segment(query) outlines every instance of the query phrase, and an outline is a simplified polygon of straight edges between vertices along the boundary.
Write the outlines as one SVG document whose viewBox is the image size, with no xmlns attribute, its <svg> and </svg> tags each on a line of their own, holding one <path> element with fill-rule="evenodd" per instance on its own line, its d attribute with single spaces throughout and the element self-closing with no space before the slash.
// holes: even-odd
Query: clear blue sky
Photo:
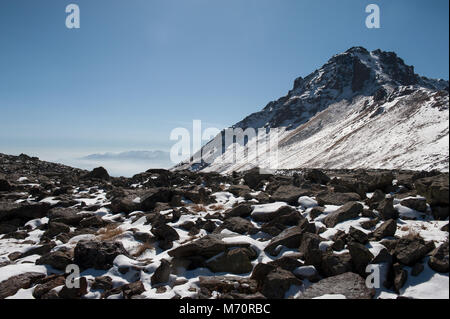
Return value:
<svg viewBox="0 0 450 319">
<path fill-rule="evenodd" d="M 322 65 L 333 55 L 354 46 L 397 52 L 407 63 L 414 65 L 417 73 L 431 77 L 448 79 L 449 61 L 449 0 L 307 0 L 27 0 L 0 0 L 0 152 L 15 153 L 25 152 L 47 158 L 72 152 L 86 153 L 110 151 L 169 149 L 173 143 L 169 139 L 170 130 L 178 126 L 190 127 L 194 118 L 220 128 L 231 125 L 265 106 L 268 102 L 286 94 L 296 77 L 306 75 Z M 65 7 L 70 3 L 77 3 L 81 10 L 81 30 L 70 30 L 65 27 Z M 364 22 L 366 17 L 365 8 L 371 2 L 381 7 L 381 29 L 367 29 Z"/>
</svg>

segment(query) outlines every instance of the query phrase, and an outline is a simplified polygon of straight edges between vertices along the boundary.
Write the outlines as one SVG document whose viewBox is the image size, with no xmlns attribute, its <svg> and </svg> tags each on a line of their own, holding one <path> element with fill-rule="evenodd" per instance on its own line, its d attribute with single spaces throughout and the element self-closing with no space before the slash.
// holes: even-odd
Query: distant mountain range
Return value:
<svg viewBox="0 0 450 319">
<path fill-rule="evenodd" d="M 85 160 L 134 160 L 153 161 L 157 160 L 158 161 L 170 161 L 170 153 L 163 151 L 127 151 L 129 152 L 114 153 L 110 152 L 93 154 L 79 158 Z"/>
<path fill-rule="evenodd" d="M 376 50 L 371 52 L 361 47 L 353 47 L 345 52 L 334 56 L 323 66 L 304 78 L 300 77 L 295 80 L 293 88 L 287 95 L 271 102 L 260 111 L 252 114 L 236 124 L 231 128 L 265 128 L 268 138 L 276 140 L 278 144 L 278 155 L 277 168 L 287 169 L 298 168 L 328 168 L 332 169 L 347 168 L 363 168 L 429 170 L 435 169 L 449 171 L 449 82 L 445 80 L 435 80 L 414 74 L 414 67 L 406 65 L 395 53 Z M 265 157 L 255 153 L 257 137 L 222 146 L 222 153 L 216 142 L 224 140 L 225 130 L 220 135 L 204 146 L 195 157 L 203 156 L 204 161 L 199 163 L 185 162 L 176 166 L 174 170 L 183 169 L 224 172 L 247 170 L 255 166 L 272 168 Z"/>
</svg>

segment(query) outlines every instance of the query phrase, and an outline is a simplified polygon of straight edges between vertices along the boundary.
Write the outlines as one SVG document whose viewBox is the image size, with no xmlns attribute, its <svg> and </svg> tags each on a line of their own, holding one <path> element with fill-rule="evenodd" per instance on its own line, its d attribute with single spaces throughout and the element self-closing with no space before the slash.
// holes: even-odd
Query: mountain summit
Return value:
<svg viewBox="0 0 450 319">
<path fill-rule="evenodd" d="M 449 163 L 449 81 L 431 79 L 415 74 L 413 66 L 406 65 L 403 60 L 394 53 L 377 50 L 370 52 L 362 47 L 353 47 L 345 52 L 334 56 L 323 66 L 304 78 L 300 77 L 295 80 L 293 88 L 286 96 L 271 102 L 260 111 L 252 114 L 236 124 L 231 128 L 266 128 L 268 135 L 278 143 L 278 168 L 288 169 L 312 167 L 317 168 L 373 168 L 427 170 L 436 169 L 448 171 Z M 244 145 L 226 145 L 221 155 L 211 151 L 215 147 L 211 141 L 201 151 L 208 164 L 181 163 L 176 169 L 185 168 L 209 171 L 229 172 L 248 169 L 254 166 L 269 167 L 265 160 L 242 161 L 238 160 L 231 163 L 223 158 L 230 158 L 230 152 L 243 152 L 232 156 L 241 160 L 243 153 L 251 157 L 253 141 L 249 139 Z"/>
</svg>

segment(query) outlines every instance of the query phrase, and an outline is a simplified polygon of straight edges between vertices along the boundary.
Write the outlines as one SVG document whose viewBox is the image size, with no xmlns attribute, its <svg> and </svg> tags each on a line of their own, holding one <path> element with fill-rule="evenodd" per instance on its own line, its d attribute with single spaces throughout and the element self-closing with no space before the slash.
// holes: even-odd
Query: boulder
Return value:
<svg viewBox="0 0 450 319">
<path fill-rule="evenodd" d="M 36 263 L 38 265 L 48 265 L 55 269 L 65 271 L 65 270 L 67 266 L 68 265 L 73 263 L 71 256 L 66 252 L 62 251 L 56 251 L 54 252 L 50 252 L 46 254 L 37 260 Z"/>
<path fill-rule="evenodd" d="M 166 283 L 169 281 L 170 276 L 171 272 L 171 268 L 170 264 L 167 260 L 163 259 L 162 258 L 160 266 L 155 270 L 155 271 L 151 278 L 151 285 L 154 286 Z"/>
<path fill-rule="evenodd" d="M 302 196 L 307 195 L 308 192 L 301 189 L 292 185 L 282 185 L 273 193 L 272 198 L 275 201 L 285 202 L 289 204 L 290 205 L 297 205 L 298 203 L 298 199 Z"/>
<path fill-rule="evenodd" d="M 376 229 L 375 230 L 371 235 L 373 237 L 378 241 L 386 237 L 389 237 L 394 236 L 397 230 L 397 224 L 396 220 L 392 219 L 386 221 Z"/>
<path fill-rule="evenodd" d="M 406 238 L 401 238 L 397 243 L 394 252 L 395 257 L 403 264 L 408 266 L 412 266 L 426 256 L 428 253 L 434 249 L 434 243 L 432 242 L 426 243 L 421 239 L 416 238 L 412 239 Z"/>
<path fill-rule="evenodd" d="M 52 275 L 50 276 L 45 278 L 39 281 L 35 288 L 34 289 L 32 294 L 34 298 L 39 299 L 45 299 L 45 295 L 47 294 L 53 289 L 57 287 L 65 285 L 66 281 L 65 277 L 62 275 Z"/>
<path fill-rule="evenodd" d="M 432 206 L 449 206 L 449 177 L 448 173 L 429 177 L 422 178 L 415 181 L 414 185 L 418 193 L 426 198 L 428 203 Z"/>
<path fill-rule="evenodd" d="M 362 277 L 357 274 L 349 272 L 339 275 L 323 279 L 306 289 L 304 293 L 300 297 L 300 299 L 311 299 L 331 294 L 336 295 L 344 295 L 348 299 L 372 299 L 375 295 L 375 290 L 367 288 L 365 281 Z"/>
<path fill-rule="evenodd" d="M 198 256 L 204 258 L 209 259 L 225 251 L 229 248 L 238 247 L 247 247 L 251 246 L 247 243 L 232 244 L 226 243 L 221 240 L 215 235 L 207 235 L 195 241 L 182 246 L 180 246 L 168 252 L 169 256 L 179 258 L 191 257 Z"/>
<path fill-rule="evenodd" d="M 225 272 L 235 274 L 243 274 L 248 273 L 252 271 L 253 267 L 250 260 L 250 256 L 255 253 L 249 252 L 248 248 L 235 248 L 231 249 L 212 258 L 206 262 L 207 267 L 213 272 Z"/>
<path fill-rule="evenodd" d="M 202 291 L 205 290 L 210 294 L 206 297 L 210 297 L 213 291 L 223 294 L 230 293 L 238 293 L 242 294 L 251 295 L 257 293 L 257 282 L 252 279 L 238 277 L 228 276 L 221 276 L 207 277 L 199 276 L 199 286 Z"/>
<path fill-rule="evenodd" d="M 312 169 L 305 174 L 305 178 L 310 181 L 314 183 L 322 184 L 326 184 L 331 180 L 329 176 L 326 175 L 323 171 L 316 169 Z"/>
<path fill-rule="evenodd" d="M 95 168 L 90 172 L 82 177 L 85 179 L 92 179 L 105 180 L 109 180 L 110 178 L 110 177 L 106 169 L 102 167 L 99 167 Z"/>
<path fill-rule="evenodd" d="M 434 250 L 428 262 L 428 265 L 434 270 L 438 272 L 444 273 L 448 273 L 449 271 L 449 243 L 447 240 L 446 242 L 442 244 L 437 248 Z"/>
<path fill-rule="evenodd" d="M 383 220 L 396 219 L 400 216 L 399 215 L 398 211 L 393 207 L 393 198 L 385 198 L 384 200 L 379 203 L 377 210 L 379 211 L 380 215 Z"/>
<path fill-rule="evenodd" d="M 352 239 L 361 244 L 367 244 L 369 240 L 367 234 L 360 230 L 351 226 L 349 230 L 349 234 Z"/>
<path fill-rule="evenodd" d="M 264 296 L 270 299 L 284 299 L 286 292 L 290 289 L 291 285 L 302 286 L 302 281 L 297 278 L 292 272 L 285 270 L 281 268 L 277 268 L 266 274 L 268 275 L 264 278 L 261 291 Z"/>
<path fill-rule="evenodd" d="M 409 198 L 402 200 L 400 203 L 401 205 L 412 209 L 417 211 L 425 213 L 427 210 L 427 206 L 426 199 L 424 198 Z"/>
<path fill-rule="evenodd" d="M 360 201 L 361 199 L 360 195 L 356 193 L 335 193 L 327 192 L 325 193 L 320 194 L 316 197 L 317 203 L 318 201 L 319 206 L 332 205 L 340 206 L 345 204 L 349 202 Z"/>
<path fill-rule="evenodd" d="M 335 212 L 331 213 L 325 217 L 324 222 L 325 225 L 330 228 L 335 226 L 339 223 L 344 221 L 358 217 L 361 212 L 362 214 L 363 208 L 363 207 L 360 203 L 356 202 L 349 202 L 341 207 L 337 210 Z"/>
<path fill-rule="evenodd" d="M 80 268 L 85 269 L 92 268 L 100 270 L 106 270 L 112 267 L 114 259 L 119 255 L 123 255 L 128 256 L 128 253 L 120 242 L 94 241 L 81 241 L 77 243 L 74 252 L 74 263 L 78 265 Z"/>
<path fill-rule="evenodd" d="M 282 245 L 288 248 L 298 248 L 300 245 L 302 236 L 305 230 L 298 226 L 296 227 L 292 227 L 285 230 L 277 236 L 273 238 L 264 250 L 267 254 L 268 253 L 273 256 L 277 256 L 276 248 L 281 245 Z"/>
<path fill-rule="evenodd" d="M 157 188 L 149 189 L 146 194 L 141 197 L 141 204 L 142 210 L 146 211 L 150 211 L 153 210 L 158 202 L 164 203 L 168 203 L 170 202 L 173 195 L 173 193 L 169 188 L 163 187 L 159 187 L 161 188 Z"/>
<path fill-rule="evenodd" d="M 0 223 L 6 221 L 11 220 L 18 219 L 22 222 L 26 222 L 30 220 L 45 217 L 51 206 L 47 203 L 30 203 L 26 202 L 18 203 L 4 202 L 0 202 Z"/>
<path fill-rule="evenodd" d="M 349 249 L 352 262 L 355 272 L 363 276 L 367 275 L 366 274 L 366 269 L 367 265 L 371 262 L 374 257 L 367 247 L 361 244 L 356 242 L 350 242 L 348 245 L 348 249 Z"/>
<path fill-rule="evenodd" d="M 250 221 L 240 217 L 233 217 L 225 220 L 223 224 L 222 224 L 220 228 L 224 228 L 236 233 L 243 234 L 254 234 L 258 231 L 257 230 Z"/>
<path fill-rule="evenodd" d="M 225 218 L 237 217 L 241 217 L 244 218 L 249 217 L 253 209 L 252 209 L 251 205 L 247 204 L 240 204 L 225 213 Z"/>
<path fill-rule="evenodd" d="M 29 288 L 40 279 L 44 278 L 46 275 L 41 273 L 33 272 L 26 273 L 11 277 L 8 279 L 0 282 L 0 299 L 4 299 L 7 297 L 15 295 L 20 289 L 27 289 Z"/>
</svg>

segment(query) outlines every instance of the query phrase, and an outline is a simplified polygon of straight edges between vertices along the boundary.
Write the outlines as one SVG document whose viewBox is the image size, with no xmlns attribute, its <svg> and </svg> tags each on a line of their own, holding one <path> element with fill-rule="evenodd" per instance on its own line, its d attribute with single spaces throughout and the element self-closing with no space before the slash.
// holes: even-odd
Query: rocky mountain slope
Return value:
<svg viewBox="0 0 450 319">
<path fill-rule="evenodd" d="M 271 174 L 261 174 L 259 169 L 226 175 L 188 171 L 149 170 L 129 178 L 113 178 L 101 167 L 90 172 L 50 163 L 23 155 L 17 157 L 0 154 L 0 298 L 33 298 L 37 299 L 86 298 L 134 299 L 139 298 L 224 298 L 228 299 L 299 298 L 338 298 L 359 299 L 382 298 L 449 298 L 449 280 L 448 221 L 449 209 L 449 173 L 375 170 L 286 170 Z M 78 288 L 67 286 L 67 265 L 76 265 L 82 271 L 77 279 Z M 379 288 L 366 287 L 367 265 L 380 272 Z"/>
<path fill-rule="evenodd" d="M 290 169 L 302 167 L 317 168 L 367 168 L 428 170 L 437 169 L 448 172 L 449 164 L 449 81 L 428 79 L 414 73 L 414 68 L 405 64 L 395 53 L 378 50 L 370 52 L 361 47 L 354 47 L 343 53 L 334 56 L 322 67 L 306 77 L 296 79 L 292 90 L 285 96 L 268 104 L 264 109 L 249 116 L 232 127 L 235 128 L 266 128 L 269 137 L 278 142 L 278 160 L 275 166 L 269 163 L 269 156 L 257 156 L 255 144 L 259 140 L 254 138 L 244 142 L 224 146 L 224 152 L 215 152 L 213 140 L 201 150 L 205 160 L 201 165 L 184 162 L 175 168 L 223 172 L 246 170 L 256 166 L 277 169 Z M 229 161 L 234 156 L 239 160 Z"/>
</svg>

